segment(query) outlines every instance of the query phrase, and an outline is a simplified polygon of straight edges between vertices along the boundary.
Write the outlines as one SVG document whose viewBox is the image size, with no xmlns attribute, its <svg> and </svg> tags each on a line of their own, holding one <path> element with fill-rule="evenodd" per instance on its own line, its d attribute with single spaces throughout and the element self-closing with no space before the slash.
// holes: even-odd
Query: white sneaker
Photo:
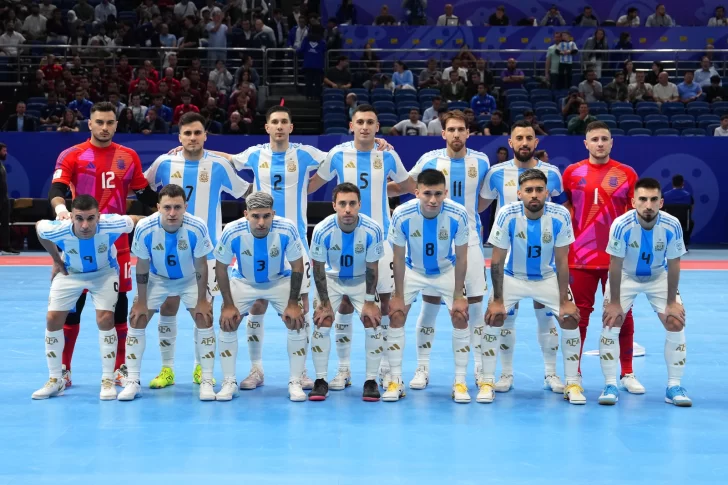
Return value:
<svg viewBox="0 0 728 485">
<path fill-rule="evenodd" d="M 216 401 L 216 395 L 214 391 L 214 387 L 212 379 L 205 379 L 203 378 L 200 384 L 199 395 L 199 399 L 202 401 Z"/>
<path fill-rule="evenodd" d="M 391 372 L 390 367 L 386 366 L 380 366 L 378 376 L 379 384 L 382 389 L 387 389 L 392 379 L 390 372 Z"/>
<path fill-rule="evenodd" d="M 420 365 L 416 370 L 415 374 L 413 378 L 409 383 L 409 389 L 421 390 L 426 388 L 429 382 L 429 372 L 426 366 Z"/>
<path fill-rule="evenodd" d="M 471 403 L 471 398 L 468 392 L 468 388 L 464 382 L 455 382 L 453 386 L 452 392 L 452 396 L 453 400 L 457 403 Z"/>
<path fill-rule="evenodd" d="M 641 384 L 633 373 L 624 375 L 620 380 L 621 388 L 626 390 L 632 394 L 645 394 L 645 387 Z"/>
<path fill-rule="evenodd" d="M 264 385 L 264 376 L 263 369 L 257 366 L 252 366 L 251 370 L 248 376 L 242 381 L 239 386 L 240 390 L 251 390 L 255 389 Z"/>
<path fill-rule="evenodd" d="M 513 375 L 506 374 L 502 374 L 499 379 L 495 384 L 494 388 L 495 392 L 499 392 L 504 393 L 509 391 L 512 389 L 514 380 Z"/>
<path fill-rule="evenodd" d="M 300 379 L 292 379 L 288 385 L 288 391 L 290 400 L 294 402 L 302 402 L 307 400 L 306 394 L 303 391 L 302 385 Z"/>
<path fill-rule="evenodd" d="M 38 400 L 45 399 L 52 397 L 62 396 L 64 394 L 65 386 L 65 381 L 63 378 L 59 379 L 55 378 L 49 378 L 44 387 L 39 389 L 32 394 L 32 399 Z"/>
<path fill-rule="evenodd" d="M 107 379 L 102 379 L 100 395 L 100 400 L 117 400 L 117 392 L 115 388 L 115 384 L 113 379 Z"/>
<path fill-rule="evenodd" d="M 226 377 L 223 381 L 221 389 L 216 395 L 216 401 L 231 401 L 234 397 L 238 397 L 239 393 L 238 388 L 238 384 L 235 377 Z"/>
<path fill-rule="evenodd" d="M 564 399 L 567 400 L 572 404 L 578 405 L 582 405 L 586 404 L 586 399 L 583 393 L 583 388 L 578 384 L 573 383 L 565 386 L 564 393 Z"/>
<path fill-rule="evenodd" d="M 312 390 L 314 386 L 314 381 L 307 375 L 307 371 L 304 367 L 304 370 L 301 376 L 301 386 L 303 390 Z"/>
<path fill-rule="evenodd" d="M 633 357 L 642 357 L 646 355 L 646 351 L 645 347 L 642 346 L 636 342 L 634 342 L 633 345 Z"/>
<path fill-rule="evenodd" d="M 492 403 L 495 398 L 495 384 L 488 382 L 483 382 L 479 388 L 479 391 L 476 398 L 476 402 L 481 403 Z"/>
<path fill-rule="evenodd" d="M 118 401 L 132 401 L 137 397 L 141 397 L 141 388 L 139 380 L 132 380 L 126 379 L 126 384 L 123 389 L 118 395 Z"/>
<path fill-rule="evenodd" d="M 551 390 L 552 392 L 561 394 L 564 390 L 564 384 L 560 379 L 558 375 L 547 375 L 544 379 L 544 387 L 543 385 L 544 390 Z"/>
<path fill-rule="evenodd" d="M 349 368 L 339 368 L 335 376 L 328 385 L 328 390 L 339 391 L 343 390 L 347 387 L 351 386 L 351 373 Z"/>
<path fill-rule="evenodd" d="M 478 388 L 478 390 L 483 382 L 482 366 L 478 365 L 476 365 L 474 371 L 476 388 Z"/>
<path fill-rule="evenodd" d="M 388 385 L 386 391 L 382 395 L 381 400 L 387 402 L 395 402 L 406 396 L 403 383 L 402 384 L 401 378 L 392 379 L 387 373 L 389 380 Z"/>
</svg>

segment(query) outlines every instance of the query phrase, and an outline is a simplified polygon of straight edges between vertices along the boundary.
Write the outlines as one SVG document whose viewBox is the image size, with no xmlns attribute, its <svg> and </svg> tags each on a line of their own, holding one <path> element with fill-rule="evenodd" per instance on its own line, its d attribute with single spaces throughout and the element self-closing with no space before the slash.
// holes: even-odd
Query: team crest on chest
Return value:
<svg viewBox="0 0 728 485">
<path fill-rule="evenodd" d="M 117 169 L 122 170 L 126 169 L 125 168 L 125 163 L 123 159 L 118 159 L 117 162 Z"/>
<path fill-rule="evenodd" d="M 292 159 L 288 159 L 286 168 L 288 172 L 295 172 L 297 168 L 297 167 L 293 159 L 291 158 Z"/>
<path fill-rule="evenodd" d="M 655 245 L 655 251 L 662 251 L 665 249 L 665 245 L 664 241 L 660 240 L 658 240 Z"/>
<path fill-rule="evenodd" d="M 611 176 L 608 182 L 610 187 L 615 188 L 617 187 L 618 183 L 618 178 L 615 176 Z"/>
<path fill-rule="evenodd" d="M 477 171 L 476 167 L 469 167 L 467 173 L 468 177 L 472 178 L 476 178 L 477 176 Z"/>
<path fill-rule="evenodd" d="M 270 253 L 271 257 L 275 257 L 279 256 L 280 252 L 279 248 L 277 246 L 273 246 L 270 251 Z"/>
<path fill-rule="evenodd" d="M 209 181 L 209 173 L 206 171 L 201 171 L 199 175 L 199 182 L 204 183 L 210 182 Z"/>
<path fill-rule="evenodd" d="M 365 248 L 364 249 L 364 244 L 360 243 L 357 243 L 355 246 L 355 253 L 359 254 L 363 252 L 364 252 Z"/>
<path fill-rule="evenodd" d="M 543 243 L 547 244 L 551 242 L 553 237 L 551 233 L 549 232 L 545 232 L 542 237 L 542 239 Z"/>
<path fill-rule="evenodd" d="M 449 235 L 447 230 L 445 228 L 441 228 L 439 231 L 438 235 L 438 239 L 441 240 L 447 240 Z"/>
<path fill-rule="evenodd" d="M 97 252 L 100 254 L 106 252 L 108 249 L 107 245 L 102 243 L 98 248 Z"/>
<path fill-rule="evenodd" d="M 186 240 L 179 240 L 178 243 L 178 250 L 179 250 L 183 251 L 188 249 L 188 244 Z"/>
<path fill-rule="evenodd" d="M 373 168 L 379 170 L 381 170 L 383 167 L 383 163 L 380 155 L 378 153 L 375 157 L 373 164 Z"/>
</svg>

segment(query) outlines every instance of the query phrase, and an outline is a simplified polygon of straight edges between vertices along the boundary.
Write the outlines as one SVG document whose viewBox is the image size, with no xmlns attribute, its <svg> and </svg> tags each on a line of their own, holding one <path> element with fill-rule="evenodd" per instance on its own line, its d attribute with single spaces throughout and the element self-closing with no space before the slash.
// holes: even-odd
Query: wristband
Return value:
<svg viewBox="0 0 728 485">
<path fill-rule="evenodd" d="M 60 215 L 60 213 L 65 212 L 69 212 L 65 205 L 64 204 L 60 204 L 56 206 L 54 210 L 55 210 L 56 216 Z"/>
<path fill-rule="evenodd" d="M 365 302 L 374 302 L 376 301 L 376 297 L 375 295 L 367 294 L 365 296 Z"/>
</svg>

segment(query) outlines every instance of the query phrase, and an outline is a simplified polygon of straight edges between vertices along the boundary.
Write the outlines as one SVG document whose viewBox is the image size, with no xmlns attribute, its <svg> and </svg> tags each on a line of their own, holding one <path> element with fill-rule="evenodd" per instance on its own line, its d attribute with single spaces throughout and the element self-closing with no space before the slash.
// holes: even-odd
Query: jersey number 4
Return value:
<svg viewBox="0 0 728 485">
<path fill-rule="evenodd" d="M 642 252 L 641 257 L 642 260 L 649 266 L 651 263 L 652 258 L 652 254 L 650 253 Z"/>
</svg>

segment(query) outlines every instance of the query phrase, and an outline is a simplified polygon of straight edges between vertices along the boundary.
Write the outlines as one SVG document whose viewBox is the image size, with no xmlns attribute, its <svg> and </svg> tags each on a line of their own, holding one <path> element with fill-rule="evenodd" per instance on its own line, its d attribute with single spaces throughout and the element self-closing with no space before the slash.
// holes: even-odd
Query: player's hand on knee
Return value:
<svg viewBox="0 0 728 485">
<path fill-rule="evenodd" d="M 284 311 L 282 318 L 287 327 L 292 330 L 299 330 L 303 328 L 304 323 L 304 319 L 303 312 L 300 306 L 296 303 L 291 302 L 287 306 Z"/>
<path fill-rule="evenodd" d="M 140 304 L 137 300 L 133 305 L 129 315 L 129 323 L 131 324 L 132 328 L 136 328 L 137 326 L 145 324 L 147 322 L 148 316 L 149 311 L 146 305 Z"/>
<path fill-rule="evenodd" d="M 621 306 L 618 302 L 609 302 L 605 304 L 603 313 L 602 317 L 603 325 L 608 328 L 616 326 L 620 327 L 624 320 L 624 312 Z"/>
<path fill-rule="evenodd" d="M 451 317 L 455 318 L 457 316 L 464 319 L 466 323 L 469 317 L 467 299 L 463 297 L 457 297 L 453 302 L 452 308 L 450 312 Z"/>
<path fill-rule="evenodd" d="M 486 325 L 494 327 L 499 327 L 503 325 L 505 319 L 506 313 L 505 305 L 501 302 L 493 300 L 494 301 L 489 302 L 484 319 Z"/>
<path fill-rule="evenodd" d="M 241 318 L 239 311 L 234 305 L 224 305 L 222 308 L 220 318 L 220 326 L 221 330 L 228 332 L 232 332 L 236 330 Z"/>
<path fill-rule="evenodd" d="M 397 295 L 390 298 L 389 305 L 389 310 L 388 315 L 391 319 L 396 313 L 402 313 L 403 317 L 405 313 L 405 306 L 404 301 L 402 297 Z"/>
<path fill-rule="evenodd" d="M 568 319 L 573 320 L 578 323 L 580 319 L 580 313 L 578 307 L 571 301 L 566 301 L 560 304 L 559 314 L 562 321 Z"/>
<path fill-rule="evenodd" d="M 380 308 L 373 302 L 365 302 L 362 309 L 361 319 L 366 325 L 367 321 L 371 326 L 371 328 L 377 328 L 381 324 L 381 320 L 382 316 Z"/>
<path fill-rule="evenodd" d="M 198 301 L 194 311 L 196 321 L 198 318 L 203 319 L 206 325 L 212 325 L 212 307 L 211 303 L 206 300 Z"/>
<path fill-rule="evenodd" d="M 319 303 L 316 307 L 314 314 L 314 323 L 317 327 L 326 326 L 327 321 L 333 322 L 334 318 L 334 313 L 329 301 L 325 304 Z"/>
<path fill-rule="evenodd" d="M 665 319 L 666 323 L 672 326 L 678 327 L 680 331 L 685 324 L 686 313 L 683 306 L 677 302 L 672 303 L 668 304 L 665 310 Z"/>
<path fill-rule="evenodd" d="M 53 263 L 51 277 L 51 281 L 60 273 L 67 277 L 68 273 L 64 263 L 61 261 L 54 261 Z"/>
</svg>

